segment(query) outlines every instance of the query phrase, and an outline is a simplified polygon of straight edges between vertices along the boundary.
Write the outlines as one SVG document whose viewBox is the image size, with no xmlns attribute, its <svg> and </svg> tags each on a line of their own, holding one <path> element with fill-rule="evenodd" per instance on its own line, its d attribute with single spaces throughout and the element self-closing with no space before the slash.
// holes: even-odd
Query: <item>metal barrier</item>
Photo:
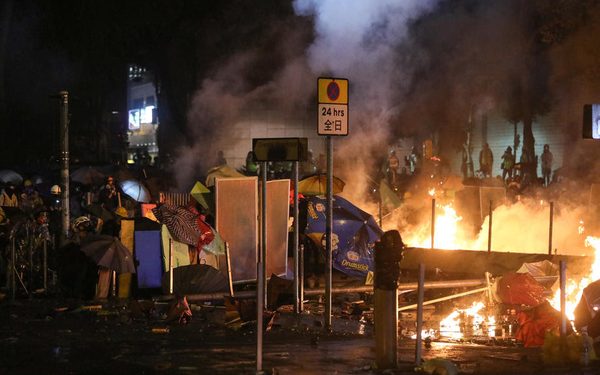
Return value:
<svg viewBox="0 0 600 375">
<path fill-rule="evenodd" d="M 159 192 L 159 202 L 162 203 L 170 204 L 178 206 L 184 206 L 188 204 L 192 196 L 188 193 L 166 192 Z"/>
</svg>

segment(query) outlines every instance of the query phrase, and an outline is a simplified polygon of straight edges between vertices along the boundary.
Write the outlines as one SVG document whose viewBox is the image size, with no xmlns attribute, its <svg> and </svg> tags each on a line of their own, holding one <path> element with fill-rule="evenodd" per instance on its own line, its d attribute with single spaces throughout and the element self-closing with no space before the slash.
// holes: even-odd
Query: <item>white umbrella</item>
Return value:
<svg viewBox="0 0 600 375">
<path fill-rule="evenodd" d="M 6 169 L 2 170 L 0 170 L 0 180 L 4 183 L 10 183 L 15 185 L 19 185 L 23 183 L 23 177 L 16 172 L 12 170 Z"/>
<path fill-rule="evenodd" d="M 151 195 L 148 189 L 144 185 L 139 182 L 135 180 L 125 180 L 120 183 L 120 186 L 124 194 L 126 194 L 137 202 L 148 203 L 151 201 Z"/>
</svg>

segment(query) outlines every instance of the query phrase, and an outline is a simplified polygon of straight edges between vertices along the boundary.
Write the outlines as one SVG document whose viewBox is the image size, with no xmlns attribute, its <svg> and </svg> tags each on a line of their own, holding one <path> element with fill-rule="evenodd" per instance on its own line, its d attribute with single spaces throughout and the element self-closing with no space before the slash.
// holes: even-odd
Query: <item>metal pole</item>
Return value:
<svg viewBox="0 0 600 375">
<path fill-rule="evenodd" d="M 61 200 L 62 198 L 61 207 L 62 226 L 61 239 L 61 245 L 65 244 L 69 236 L 70 219 L 69 196 L 69 117 L 68 113 L 69 93 L 66 91 L 59 92 L 60 102 L 60 131 L 61 153 L 61 160 L 62 164 L 61 169 L 61 179 L 62 189 Z"/>
<path fill-rule="evenodd" d="M 299 256 L 298 252 L 299 242 L 299 205 L 298 188 L 297 188 L 299 181 L 299 162 L 294 160 L 293 167 L 293 184 L 294 188 L 293 205 L 293 248 L 294 270 L 294 310 L 297 315 L 301 311 L 300 306 L 302 302 L 299 295 Z"/>
<path fill-rule="evenodd" d="M 333 141 L 331 136 L 327 136 L 327 184 L 326 231 L 326 272 L 325 295 L 324 325 L 326 330 L 331 330 L 332 322 L 332 249 L 333 210 Z"/>
<path fill-rule="evenodd" d="M 262 183 L 261 190 L 261 213 L 260 211 L 261 222 L 260 249 L 257 255 L 257 289 L 256 293 L 257 317 L 257 321 L 256 340 L 257 344 L 256 349 L 256 372 L 261 374 L 263 365 L 263 312 L 265 304 L 265 283 L 264 279 L 265 269 L 264 257 L 266 254 L 266 193 L 267 171 L 267 162 L 261 162 L 261 179 Z"/>
<path fill-rule="evenodd" d="M 47 241 L 45 238 L 42 245 L 43 247 L 43 285 L 44 291 L 47 291 Z"/>
<path fill-rule="evenodd" d="M 549 233 L 548 250 L 548 254 L 552 256 L 552 249 L 553 229 L 553 216 L 554 206 L 554 202 L 550 202 L 549 222 Z"/>
<path fill-rule="evenodd" d="M 456 298 L 487 291 L 487 286 L 468 291 L 459 293 L 423 302 L 423 306 L 445 301 Z M 413 305 L 408 305 L 398 308 L 398 312 L 400 312 L 413 309 L 418 308 L 418 304 L 411 304 Z"/>
<path fill-rule="evenodd" d="M 28 241 L 29 241 L 28 246 L 28 256 L 29 270 L 29 274 L 28 285 L 30 290 L 35 290 L 33 284 L 34 276 L 33 253 L 34 240 L 33 235 L 34 237 L 33 229 L 28 222 L 26 229 Z"/>
<path fill-rule="evenodd" d="M 382 227 L 383 214 L 382 209 L 382 202 L 381 191 L 378 191 L 379 193 L 378 207 L 379 221 L 379 226 Z"/>
<path fill-rule="evenodd" d="M 435 198 L 432 199 L 431 216 L 431 249 L 434 249 L 435 226 L 435 208 L 436 202 Z"/>
<path fill-rule="evenodd" d="M 15 235 L 13 232 L 12 236 L 11 247 L 11 263 L 10 267 L 11 279 L 11 299 L 14 301 L 16 297 L 16 277 L 17 277 L 15 264 L 16 260 L 16 242 Z"/>
<path fill-rule="evenodd" d="M 560 266 L 560 301 L 561 317 L 560 334 L 562 338 L 566 337 L 567 326 L 566 309 L 566 261 L 561 260 L 559 264 Z"/>
<path fill-rule="evenodd" d="M 173 252 L 172 254 L 173 246 L 173 239 L 169 237 L 169 259 L 168 263 L 169 267 L 169 294 L 173 294 Z"/>
<path fill-rule="evenodd" d="M 267 258 L 267 245 L 268 247 L 267 238 L 267 183 L 268 173 L 266 165 L 265 167 L 265 172 L 262 176 L 261 205 L 261 252 L 262 274 L 262 282 L 263 284 L 262 291 L 264 295 L 264 303 L 263 308 L 266 308 L 268 305 L 268 297 L 266 292 L 267 288 L 267 276 L 266 272 Z"/>
<path fill-rule="evenodd" d="M 225 252 L 226 260 L 227 272 L 228 286 L 230 297 L 234 297 L 234 293 L 232 277 L 230 252 L 229 243 L 225 241 Z"/>
<path fill-rule="evenodd" d="M 489 203 L 489 215 L 488 234 L 488 253 L 491 253 L 492 235 L 492 222 L 493 218 L 492 213 L 493 213 L 492 204 L 492 200 L 490 200 Z"/>
<path fill-rule="evenodd" d="M 425 275 L 425 265 L 421 263 L 419 266 L 419 278 L 417 311 L 416 338 L 415 363 L 417 366 L 421 366 L 422 356 L 422 340 L 423 318 L 424 289 Z"/>
<path fill-rule="evenodd" d="M 299 307 L 299 312 L 303 312 L 304 292 L 304 245 L 302 244 L 299 248 L 299 282 L 299 298 L 300 302 Z"/>
<path fill-rule="evenodd" d="M 111 276 L 112 274 L 112 291 L 111 293 L 112 297 L 116 297 L 117 293 L 116 288 L 116 283 L 117 279 L 116 275 L 116 271 L 112 271 Z"/>
</svg>

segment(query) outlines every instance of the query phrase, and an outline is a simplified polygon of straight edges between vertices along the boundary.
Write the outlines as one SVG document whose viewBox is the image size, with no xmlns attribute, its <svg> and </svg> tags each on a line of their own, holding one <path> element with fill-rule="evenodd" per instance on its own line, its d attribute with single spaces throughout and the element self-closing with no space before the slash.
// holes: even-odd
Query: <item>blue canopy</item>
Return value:
<svg viewBox="0 0 600 375">
<path fill-rule="evenodd" d="M 372 216 L 357 207 L 342 197 L 334 195 L 333 208 L 333 248 L 332 256 L 334 268 L 351 276 L 362 277 L 366 276 L 368 272 L 374 270 L 374 258 L 373 251 L 374 243 L 379 240 L 383 233 Z M 326 216 L 326 199 L 321 196 L 308 197 L 307 214 L 307 225 L 304 233 L 323 249 L 325 248 Z"/>
</svg>

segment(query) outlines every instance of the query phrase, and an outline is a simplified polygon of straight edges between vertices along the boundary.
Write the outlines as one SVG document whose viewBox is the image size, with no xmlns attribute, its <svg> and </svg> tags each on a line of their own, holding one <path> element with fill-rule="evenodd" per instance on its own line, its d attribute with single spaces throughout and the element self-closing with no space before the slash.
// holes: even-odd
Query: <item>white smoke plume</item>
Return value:
<svg viewBox="0 0 600 375">
<path fill-rule="evenodd" d="M 350 79 L 349 114 L 349 137 L 335 140 L 334 145 L 335 151 L 334 172 L 346 181 L 345 195 L 351 200 L 357 202 L 363 202 L 367 182 L 366 173 L 374 167 L 373 155 L 386 155 L 388 150 L 381 147 L 389 143 L 387 138 L 390 134 L 390 120 L 398 104 L 394 100 L 409 78 L 399 63 L 399 45 L 404 42 L 409 23 L 433 7 L 437 1 L 388 1 L 298 0 L 294 2 L 295 11 L 301 15 L 311 15 L 315 18 L 316 39 L 307 52 L 309 65 L 316 76 L 330 76 Z"/>
</svg>

